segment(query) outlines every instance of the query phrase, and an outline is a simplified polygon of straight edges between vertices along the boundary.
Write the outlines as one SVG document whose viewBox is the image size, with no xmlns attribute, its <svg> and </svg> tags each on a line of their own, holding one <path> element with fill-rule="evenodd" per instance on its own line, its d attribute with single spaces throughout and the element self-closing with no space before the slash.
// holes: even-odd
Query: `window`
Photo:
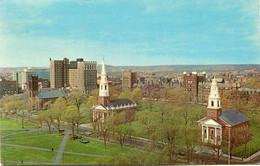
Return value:
<svg viewBox="0 0 260 166">
<path fill-rule="evenodd" d="M 105 91 L 106 89 L 106 84 L 105 86 Z"/>
<path fill-rule="evenodd" d="M 220 106 L 219 101 L 217 102 L 218 104 L 218 108 Z"/>
<path fill-rule="evenodd" d="M 215 134 L 214 133 L 214 130 L 212 128 L 211 130 L 211 135 Z"/>
<path fill-rule="evenodd" d="M 211 105 L 213 108 L 214 104 L 214 101 L 211 101 Z"/>
<path fill-rule="evenodd" d="M 207 132 L 207 130 L 205 128 L 204 131 L 205 135 Z"/>
</svg>

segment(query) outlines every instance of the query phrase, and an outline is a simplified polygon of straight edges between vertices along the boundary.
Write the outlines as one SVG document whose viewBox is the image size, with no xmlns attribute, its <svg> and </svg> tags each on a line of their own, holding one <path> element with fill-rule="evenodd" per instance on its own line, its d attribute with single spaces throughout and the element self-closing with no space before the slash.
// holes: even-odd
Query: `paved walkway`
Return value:
<svg viewBox="0 0 260 166">
<path fill-rule="evenodd" d="M 54 164 L 59 164 L 64 150 L 66 145 L 67 140 L 69 135 L 69 132 L 65 132 L 65 134 L 59 149 L 58 152 L 58 153 L 54 162 Z"/>
<path fill-rule="evenodd" d="M 26 138 L 39 137 L 46 136 L 57 135 L 59 134 L 50 134 L 46 135 L 38 135 L 34 136 L 20 137 L 13 138 L 1 139 L 4 140 L 9 140 L 22 139 Z"/>
<path fill-rule="evenodd" d="M 38 129 L 30 129 L 32 130 L 20 132 L 14 133 L 3 135 L 1 136 L 4 137 L 18 134 L 31 132 L 36 131 L 38 131 Z"/>
</svg>

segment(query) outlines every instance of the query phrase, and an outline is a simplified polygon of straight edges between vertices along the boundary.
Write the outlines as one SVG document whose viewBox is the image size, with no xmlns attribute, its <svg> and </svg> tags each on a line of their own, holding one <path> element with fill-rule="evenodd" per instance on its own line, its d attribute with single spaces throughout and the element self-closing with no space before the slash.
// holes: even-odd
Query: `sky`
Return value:
<svg viewBox="0 0 260 166">
<path fill-rule="evenodd" d="M 134 66 L 200 64 L 260 64 L 260 45 L 258 0 L 38 0 L 0 0 L 0 67 L 49 67 L 49 58 L 60 60 L 66 57 L 72 60 L 82 58 L 100 63 L 104 56 L 106 64 L 117 66 Z"/>
</svg>

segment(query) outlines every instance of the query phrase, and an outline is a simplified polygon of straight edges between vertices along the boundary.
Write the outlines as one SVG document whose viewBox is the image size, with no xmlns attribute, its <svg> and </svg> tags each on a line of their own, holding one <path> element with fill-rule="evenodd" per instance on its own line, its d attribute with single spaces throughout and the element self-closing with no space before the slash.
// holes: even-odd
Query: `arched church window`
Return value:
<svg viewBox="0 0 260 166">
<path fill-rule="evenodd" d="M 105 86 L 105 91 L 106 89 L 106 84 Z"/>
<path fill-rule="evenodd" d="M 213 108 L 214 104 L 214 101 L 211 101 L 211 105 Z"/>
<path fill-rule="evenodd" d="M 218 104 L 218 108 L 220 106 L 219 101 L 217 102 Z"/>
</svg>

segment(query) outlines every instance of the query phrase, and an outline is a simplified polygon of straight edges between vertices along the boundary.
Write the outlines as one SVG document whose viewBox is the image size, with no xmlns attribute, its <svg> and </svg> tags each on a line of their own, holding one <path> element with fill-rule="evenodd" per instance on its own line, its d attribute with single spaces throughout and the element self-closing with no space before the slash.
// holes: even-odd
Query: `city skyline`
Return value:
<svg viewBox="0 0 260 166">
<path fill-rule="evenodd" d="M 49 0 L 38 2 L 31 0 L 24 1 L 18 0 L 2 1 L 0 3 L 1 17 L 0 32 L 1 36 L 0 45 L 0 67 L 18 67 L 35 66 L 50 67 L 49 58 L 62 60 L 64 56 L 72 60 L 81 57 L 90 61 L 97 61 L 99 65 L 105 56 L 106 64 L 116 66 L 136 66 L 169 65 L 244 64 L 259 64 L 260 61 L 259 46 L 258 0 L 247 1 L 245 0 L 229 0 L 231 1 L 217 0 L 210 1 L 204 0 L 191 1 L 186 0 L 166 1 L 161 2 L 157 0 L 138 0 L 130 1 L 126 0 L 122 1 L 116 0 L 69 0 L 65 1 L 57 0 L 53 1 Z"/>
</svg>

